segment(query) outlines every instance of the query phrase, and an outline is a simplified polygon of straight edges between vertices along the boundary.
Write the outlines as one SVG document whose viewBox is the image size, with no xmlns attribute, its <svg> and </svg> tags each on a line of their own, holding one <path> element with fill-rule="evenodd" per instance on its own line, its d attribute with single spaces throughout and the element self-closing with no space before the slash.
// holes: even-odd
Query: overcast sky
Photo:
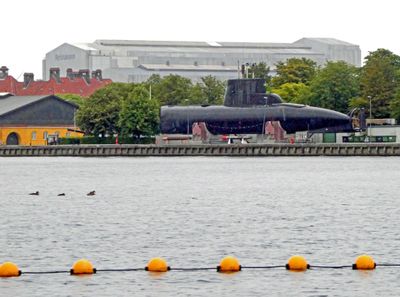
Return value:
<svg viewBox="0 0 400 297">
<path fill-rule="evenodd" d="M 66 1 L 48 0 L 16 0 L 12 1 L 1 1 L 0 65 L 8 66 L 12 75 L 21 81 L 23 72 L 34 72 L 36 78 L 42 78 L 42 60 L 46 53 L 65 42 L 91 42 L 98 39 L 204 41 L 286 42 L 293 42 L 303 37 L 328 37 L 343 40 L 360 46 L 363 57 L 378 48 L 385 48 L 400 55 L 399 13 L 400 1 L 392 0 L 272 0 L 150 0 L 96 0 L 70 0 Z"/>
</svg>

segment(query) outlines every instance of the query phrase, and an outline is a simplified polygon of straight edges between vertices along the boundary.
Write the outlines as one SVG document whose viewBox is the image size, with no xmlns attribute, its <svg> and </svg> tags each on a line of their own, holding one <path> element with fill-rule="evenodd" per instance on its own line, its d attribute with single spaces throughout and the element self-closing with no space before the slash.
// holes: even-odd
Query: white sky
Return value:
<svg viewBox="0 0 400 297">
<path fill-rule="evenodd" d="M 363 57 L 378 48 L 385 48 L 400 55 L 400 41 L 398 29 L 400 28 L 400 1 L 392 0 L 255 0 L 140 0 L 70 0 L 66 1 L 50 0 L 14 0 L 0 2 L 1 27 L 0 40 L 0 66 L 4 65 L 10 67 L 10 74 L 21 80 L 23 72 L 34 72 L 36 79 L 42 76 L 42 60 L 46 53 L 65 42 L 91 42 L 97 39 L 203 41 L 286 42 L 293 42 L 303 37 L 330 37 L 360 45 Z"/>
</svg>

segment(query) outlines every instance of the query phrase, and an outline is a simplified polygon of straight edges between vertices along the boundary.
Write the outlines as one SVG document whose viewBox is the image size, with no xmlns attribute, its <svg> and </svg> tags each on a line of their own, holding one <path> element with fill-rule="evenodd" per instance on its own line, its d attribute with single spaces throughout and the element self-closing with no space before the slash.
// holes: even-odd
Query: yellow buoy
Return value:
<svg viewBox="0 0 400 297">
<path fill-rule="evenodd" d="M 287 264 L 286 265 L 286 269 L 296 271 L 302 271 L 306 270 L 310 267 L 304 257 L 298 255 L 294 255 L 289 259 Z"/>
<path fill-rule="evenodd" d="M 146 271 L 157 272 L 165 272 L 169 270 L 170 270 L 170 268 L 167 264 L 166 260 L 165 260 L 162 258 L 152 258 L 148 263 L 146 267 L 145 268 Z"/>
<path fill-rule="evenodd" d="M 93 266 L 91 262 L 85 259 L 80 259 L 74 263 L 72 268 L 69 272 L 73 275 L 84 274 L 91 274 L 96 273 L 96 270 Z"/>
<path fill-rule="evenodd" d="M 19 269 L 17 265 L 11 262 L 4 262 L 4 263 L 0 265 L 0 277 L 14 277 L 19 276 L 21 275 L 21 271 Z"/>
<path fill-rule="evenodd" d="M 220 272 L 236 272 L 241 270 L 241 266 L 239 263 L 238 259 L 232 256 L 228 256 L 224 258 L 221 261 L 219 266 L 217 266 L 217 271 Z"/>
<path fill-rule="evenodd" d="M 354 265 L 353 263 L 353 269 L 366 270 L 372 270 L 376 268 L 376 264 L 371 256 L 367 255 L 362 255 L 358 257 L 357 258 Z"/>
</svg>

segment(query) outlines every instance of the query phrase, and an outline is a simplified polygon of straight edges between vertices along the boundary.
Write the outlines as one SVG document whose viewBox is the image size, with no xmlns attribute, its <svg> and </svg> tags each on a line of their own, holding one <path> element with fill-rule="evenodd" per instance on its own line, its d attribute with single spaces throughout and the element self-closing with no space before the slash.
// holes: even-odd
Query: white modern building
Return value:
<svg viewBox="0 0 400 297">
<path fill-rule="evenodd" d="M 74 70 L 85 69 L 92 71 L 99 69 L 103 71 L 103 76 L 117 82 L 142 82 L 154 74 L 164 75 L 175 74 L 189 78 L 194 81 L 198 81 L 202 76 L 213 75 L 222 80 L 238 77 L 238 65 L 265 62 L 273 70 L 277 62 L 286 60 L 290 58 L 308 58 L 314 60 L 318 65 L 322 65 L 328 61 L 337 61 L 341 60 L 356 66 L 361 66 L 361 52 L 359 46 L 331 38 L 304 38 L 292 43 L 255 43 L 233 42 L 191 42 L 157 41 L 102 40 L 97 40 L 91 43 L 78 44 L 72 43 L 65 43 L 47 53 L 43 63 L 43 79 L 47 81 L 50 68 L 58 67 L 63 75 L 69 68 Z"/>
</svg>

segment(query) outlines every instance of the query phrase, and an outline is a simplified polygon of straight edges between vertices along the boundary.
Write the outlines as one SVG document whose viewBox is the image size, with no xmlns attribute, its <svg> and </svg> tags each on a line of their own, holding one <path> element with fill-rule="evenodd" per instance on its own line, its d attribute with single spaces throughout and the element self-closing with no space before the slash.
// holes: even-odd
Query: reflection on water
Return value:
<svg viewBox="0 0 400 297">
<path fill-rule="evenodd" d="M 351 265 L 357 256 L 364 253 L 371 254 L 378 263 L 392 263 L 399 259 L 398 232 L 400 213 L 398 194 L 400 158 L 200 158 L 1 158 L 0 163 L 1 214 L 0 219 L 0 261 L 12 260 L 24 271 L 68 270 L 78 258 L 88 258 L 97 269 L 143 268 L 151 257 L 164 257 L 171 267 L 215 267 L 225 255 L 237 256 L 243 266 L 268 265 L 284 265 L 290 256 L 298 254 L 304 255 L 311 265 Z M 346 296 L 377 295 L 396 296 L 400 288 L 397 279 L 400 268 L 378 267 L 375 271 L 363 272 L 346 269 L 341 270 L 317 269 L 301 273 L 291 273 L 283 269 L 247 270 L 227 275 L 209 271 L 173 271 L 156 275 L 143 271 L 121 272 L 103 272 L 87 277 L 70 276 L 66 274 L 42 275 L 24 275 L 20 278 L 0 279 L 0 296 L 77 296 L 93 294 L 97 296 L 206 296 L 210 295 L 229 296 L 273 295 L 292 296 Z M 92 190 L 97 191 L 95 196 L 85 196 Z M 27 195 L 40 190 L 40 196 Z M 67 196 L 56 196 L 63 192 Z"/>
</svg>

